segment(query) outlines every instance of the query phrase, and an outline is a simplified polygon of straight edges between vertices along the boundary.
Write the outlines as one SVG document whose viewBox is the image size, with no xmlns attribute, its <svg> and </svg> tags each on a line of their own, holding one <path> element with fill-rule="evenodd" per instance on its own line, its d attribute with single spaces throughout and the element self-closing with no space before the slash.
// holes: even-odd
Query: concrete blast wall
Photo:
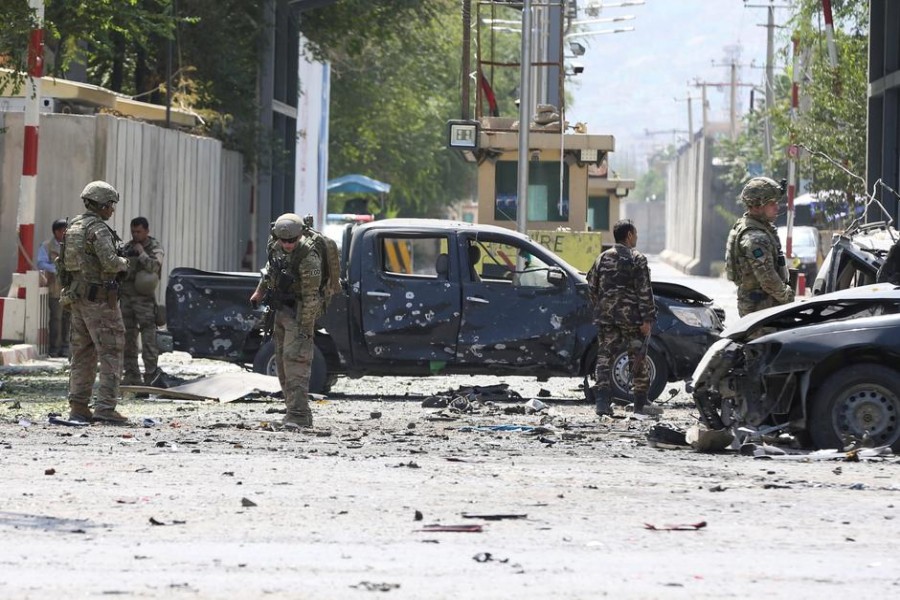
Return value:
<svg viewBox="0 0 900 600">
<path fill-rule="evenodd" d="M 722 167 L 713 167 L 714 145 L 712 139 L 700 136 L 681 149 L 676 160 L 669 166 L 667 180 L 666 209 L 666 243 L 661 258 L 689 275 L 711 275 L 712 264 L 724 260 L 724 247 L 730 225 L 730 209 L 734 204 L 732 195 L 720 181 L 719 173 Z"/>
<path fill-rule="evenodd" d="M 57 218 L 74 216 L 85 210 L 79 194 L 87 182 L 99 179 L 109 181 L 120 193 L 121 198 L 110 224 L 124 240 L 130 239 L 130 220 L 141 215 L 150 221 L 150 234 L 160 240 L 166 253 L 161 284 L 157 292 L 158 301 L 163 302 L 168 271 L 176 267 L 193 267 L 206 270 L 240 270 L 251 229 L 250 187 L 243 175 L 243 163 L 240 154 L 223 149 L 219 141 L 108 115 L 86 116 L 79 115 L 41 114 L 38 167 L 34 257 L 36 261 L 38 244 L 51 236 L 51 223 Z M 23 113 L 0 113 L 0 209 L 0 294 L 6 294 L 17 262 L 17 211 L 23 151 Z"/>
<path fill-rule="evenodd" d="M 638 232 L 638 244 L 637 249 L 646 254 L 659 254 L 664 250 L 666 241 L 666 223 L 665 202 L 624 201 L 620 204 L 621 218 L 630 219 L 634 222 Z"/>
</svg>

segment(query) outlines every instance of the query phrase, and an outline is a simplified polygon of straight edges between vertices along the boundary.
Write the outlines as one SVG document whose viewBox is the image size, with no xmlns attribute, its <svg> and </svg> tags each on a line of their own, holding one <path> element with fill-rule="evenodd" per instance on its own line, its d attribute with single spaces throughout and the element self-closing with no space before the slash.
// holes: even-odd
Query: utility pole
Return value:
<svg viewBox="0 0 900 600">
<path fill-rule="evenodd" d="M 775 8 L 790 8 L 790 6 L 785 4 L 777 5 L 770 1 L 769 5 L 763 4 L 750 4 L 745 0 L 745 8 L 767 8 L 767 24 L 762 26 L 767 27 L 767 46 L 765 72 L 766 118 L 766 146 L 767 158 L 771 157 L 773 142 L 772 128 L 770 125 L 770 116 L 774 108 L 774 33 L 775 27 L 774 16 Z"/>
<path fill-rule="evenodd" d="M 529 180 L 529 143 L 530 123 L 532 114 L 531 103 L 532 58 L 531 53 L 532 19 L 531 0 L 524 0 L 522 10 L 520 76 L 519 133 L 517 177 L 517 232 L 526 233 L 527 229 L 527 199 Z"/>
<path fill-rule="evenodd" d="M 708 112 L 707 87 L 710 84 L 696 80 L 693 86 L 701 89 L 701 115 L 702 113 L 701 128 L 702 134 L 705 136 L 707 132 L 708 120 Z"/>
<path fill-rule="evenodd" d="M 692 105 L 693 97 L 688 93 L 685 98 L 673 98 L 677 102 L 684 101 L 687 103 L 688 119 L 688 128 L 687 132 L 688 136 L 688 143 L 692 140 L 694 130 L 693 121 Z M 645 132 L 649 135 L 650 135 L 650 132 Z"/>
<path fill-rule="evenodd" d="M 721 83 L 711 83 L 706 85 L 723 86 L 727 85 L 729 88 L 729 133 L 732 140 L 736 139 L 738 126 L 737 103 L 737 87 L 748 87 L 753 88 L 752 84 L 738 83 L 737 70 L 740 65 L 733 59 L 725 63 L 719 63 L 713 62 L 713 66 L 725 66 L 729 67 L 730 73 L 729 81 L 727 84 Z"/>
<path fill-rule="evenodd" d="M 750 84 L 738 83 L 736 79 L 736 63 L 732 62 L 732 74 L 731 81 L 726 83 L 718 82 L 707 82 L 695 81 L 694 86 L 702 89 L 703 109 L 703 127 L 705 131 L 708 122 L 707 113 L 707 96 L 706 91 L 707 87 L 723 87 L 728 86 L 730 89 L 730 131 L 732 139 L 735 139 L 737 132 L 737 127 L 736 90 L 740 87 L 754 87 Z"/>
</svg>

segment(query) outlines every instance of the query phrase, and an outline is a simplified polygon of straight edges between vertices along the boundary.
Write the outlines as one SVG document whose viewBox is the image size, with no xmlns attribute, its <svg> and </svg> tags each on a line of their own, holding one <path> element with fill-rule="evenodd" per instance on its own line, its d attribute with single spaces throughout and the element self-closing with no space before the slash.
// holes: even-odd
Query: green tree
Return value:
<svg viewBox="0 0 900 600">
<path fill-rule="evenodd" d="M 392 188 L 386 213 L 407 216 L 439 216 L 447 205 L 471 192 L 474 170 L 446 148 L 446 121 L 459 115 L 459 99 L 461 27 L 458 3 L 451 0 L 435 0 L 425 3 L 401 0 L 393 2 L 372 3 L 366 0 L 346 0 L 329 8 L 305 14 L 300 26 L 313 44 L 316 55 L 332 62 L 330 142 L 329 161 L 332 176 L 359 172 L 390 183 Z M 365 35 L 347 35 L 348 31 L 365 31 Z"/>
<path fill-rule="evenodd" d="M 27 69 L 27 54 L 30 34 L 36 23 L 36 16 L 25 0 L 14 0 L 10 2 L 5 2 L 0 8 L 0 22 L 4 23 L 0 31 L 0 66 L 12 71 L 8 73 L 0 71 L 0 95 L 12 92 L 18 92 L 24 80 L 24 73 Z"/>
<path fill-rule="evenodd" d="M 341 0 L 330 6 L 295 15 L 316 56 L 332 63 L 331 149 L 330 158 L 332 174 L 363 172 L 392 184 L 390 212 L 407 215 L 437 215 L 449 203 L 467 195 L 473 187 L 474 169 L 445 148 L 446 121 L 459 115 L 461 14 L 456 0 Z M 74 63 L 86 64 L 88 82 L 154 103 L 165 102 L 166 52 L 170 40 L 174 40 L 174 105 L 198 112 L 204 120 L 201 132 L 221 138 L 228 147 L 239 149 L 252 165 L 267 137 L 260 129 L 256 93 L 259 53 L 265 39 L 264 0 L 177 0 L 162 0 L 47 0 L 45 25 L 48 61 L 46 75 L 61 75 Z M 0 56 L 21 72 L 31 23 L 26 0 L 10 0 L 0 5 L 0 18 L 6 24 L 0 35 Z M 283 8 L 288 0 L 277 0 Z"/>
<path fill-rule="evenodd" d="M 761 166 L 763 172 L 776 178 L 787 176 L 787 150 L 792 143 L 804 149 L 798 162 L 800 177 L 809 181 L 812 192 L 839 190 L 851 197 L 865 192 L 862 177 L 865 169 L 867 60 L 868 56 L 868 3 L 851 0 L 834 1 L 833 8 L 838 65 L 835 70 L 830 64 L 820 0 L 803 0 L 795 5 L 787 36 L 797 36 L 801 53 L 807 58 L 801 74 L 799 110 L 795 118 L 791 117 L 791 92 L 793 55 L 791 39 L 783 39 L 779 58 L 789 67 L 776 77 L 774 89 L 776 104 L 772 110 L 754 110 L 744 117 L 744 132 L 735 140 L 718 140 L 719 152 L 730 166 L 727 178 L 730 185 L 737 190 L 751 175 L 751 165 Z M 771 156 L 765 156 L 765 137 L 767 121 L 773 132 L 774 142 Z"/>
</svg>

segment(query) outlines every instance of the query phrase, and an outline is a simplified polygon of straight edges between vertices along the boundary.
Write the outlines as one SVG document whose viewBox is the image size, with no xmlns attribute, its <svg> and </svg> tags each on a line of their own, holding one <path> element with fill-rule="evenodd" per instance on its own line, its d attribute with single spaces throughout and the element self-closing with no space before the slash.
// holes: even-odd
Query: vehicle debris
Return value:
<svg viewBox="0 0 900 600">
<path fill-rule="evenodd" d="M 71 420 L 63 418 L 60 414 L 56 413 L 50 413 L 48 416 L 48 423 L 52 425 L 58 425 L 74 427 L 85 427 L 91 424 L 85 421 L 81 421 Z"/>
<path fill-rule="evenodd" d="M 900 371 L 895 357 L 900 356 L 900 338 L 894 334 L 900 326 L 900 288 L 885 283 L 847 289 L 752 313 L 724 331 L 720 340 L 711 346 L 693 374 L 692 393 L 702 421 L 710 430 L 733 429 L 739 434 L 745 430 L 796 435 L 818 449 L 846 446 L 848 441 L 868 440 L 870 444 L 900 448 L 900 431 L 896 417 L 900 409 Z"/>
<path fill-rule="evenodd" d="M 275 397 L 281 394 L 281 390 L 277 377 L 253 373 L 221 373 L 169 388 L 151 388 L 147 386 L 120 386 L 122 393 L 138 393 L 147 392 L 156 395 L 160 398 L 204 401 L 213 400 L 223 403 L 229 403 L 255 395 L 263 395 Z"/>
<path fill-rule="evenodd" d="M 658 526 L 648 523 L 643 524 L 645 529 L 653 531 L 697 531 L 707 527 L 707 521 L 701 521 L 693 524 L 669 524 Z"/>
<path fill-rule="evenodd" d="M 724 450 L 730 446 L 734 439 L 733 433 L 729 430 L 724 428 L 720 429 L 707 429 L 699 425 L 695 425 L 688 429 L 686 433 L 686 442 L 695 450 L 701 452 L 719 452 Z"/>
<path fill-rule="evenodd" d="M 469 524 L 449 525 L 432 524 L 434 525 L 427 525 L 417 531 L 424 532 L 459 532 L 478 533 L 483 532 L 483 526 L 479 524 L 467 525 Z"/>
<path fill-rule="evenodd" d="M 460 515 L 464 518 L 488 520 L 526 519 L 528 514 L 517 513 L 473 514 L 463 513 Z"/>
</svg>

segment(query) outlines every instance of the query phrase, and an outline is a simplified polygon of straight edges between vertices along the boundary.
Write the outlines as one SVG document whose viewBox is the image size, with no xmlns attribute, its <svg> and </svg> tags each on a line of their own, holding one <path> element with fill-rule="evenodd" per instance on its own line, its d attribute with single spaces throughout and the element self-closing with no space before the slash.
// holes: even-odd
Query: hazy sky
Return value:
<svg viewBox="0 0 900 600">
<path fill-rule="evenodd" d="M 635 31 L 578 38 L 588 51 L 579 60 L 585 66 L 584 73 L 574 78 L 578 83 L 566 83 L 574 100 L 567 108 L 566 118 L 572 124 L 579 121 L 587 122 L 589 133 L 612 134 L 616 139 L 616 151 L 611 160 L 614 169 L 623 169 L 629 164 L 641 171 L 645 169 L 644 157 L 655 148 L 673 143 L 673 133 L 646 136 L 646 131 L 686 130 L 688 125 L 687 95 L 693 96 L 693 122 L 695 132 L 701 127 L 700 88 L 692 87 L 695 80 L 726 84 L 730 79 L 730 56 L 739 49 L 739 80 L 762 87 L 766 54 L 766 32 L 767 8 L 747 8 L 743 0 L 646 0 L 645 5 L 611 8 L 618 0 L 608 0 L 599 18 L 634 15 L 635 19 L 628 22 L 592 24 L 586 27 L 596 30 L 633 26 Z M 730 94 L 727 87 L 707 89 L 710 119 L 727 122 Z M 777 53 L 788 33 L 776 29 L 776 75 L 784 63 Z M 750 88 L 743 87 L 737 92 L 742 113 L 749 105 Z M 789 11 L 775 9 L 775 24 L 784 23 Z M 769 5 L 768 0 L 749 0 L 748 5 Z M 777 5 L 788 4 L 783 0 L 778 0 Z"/>
</svg>

